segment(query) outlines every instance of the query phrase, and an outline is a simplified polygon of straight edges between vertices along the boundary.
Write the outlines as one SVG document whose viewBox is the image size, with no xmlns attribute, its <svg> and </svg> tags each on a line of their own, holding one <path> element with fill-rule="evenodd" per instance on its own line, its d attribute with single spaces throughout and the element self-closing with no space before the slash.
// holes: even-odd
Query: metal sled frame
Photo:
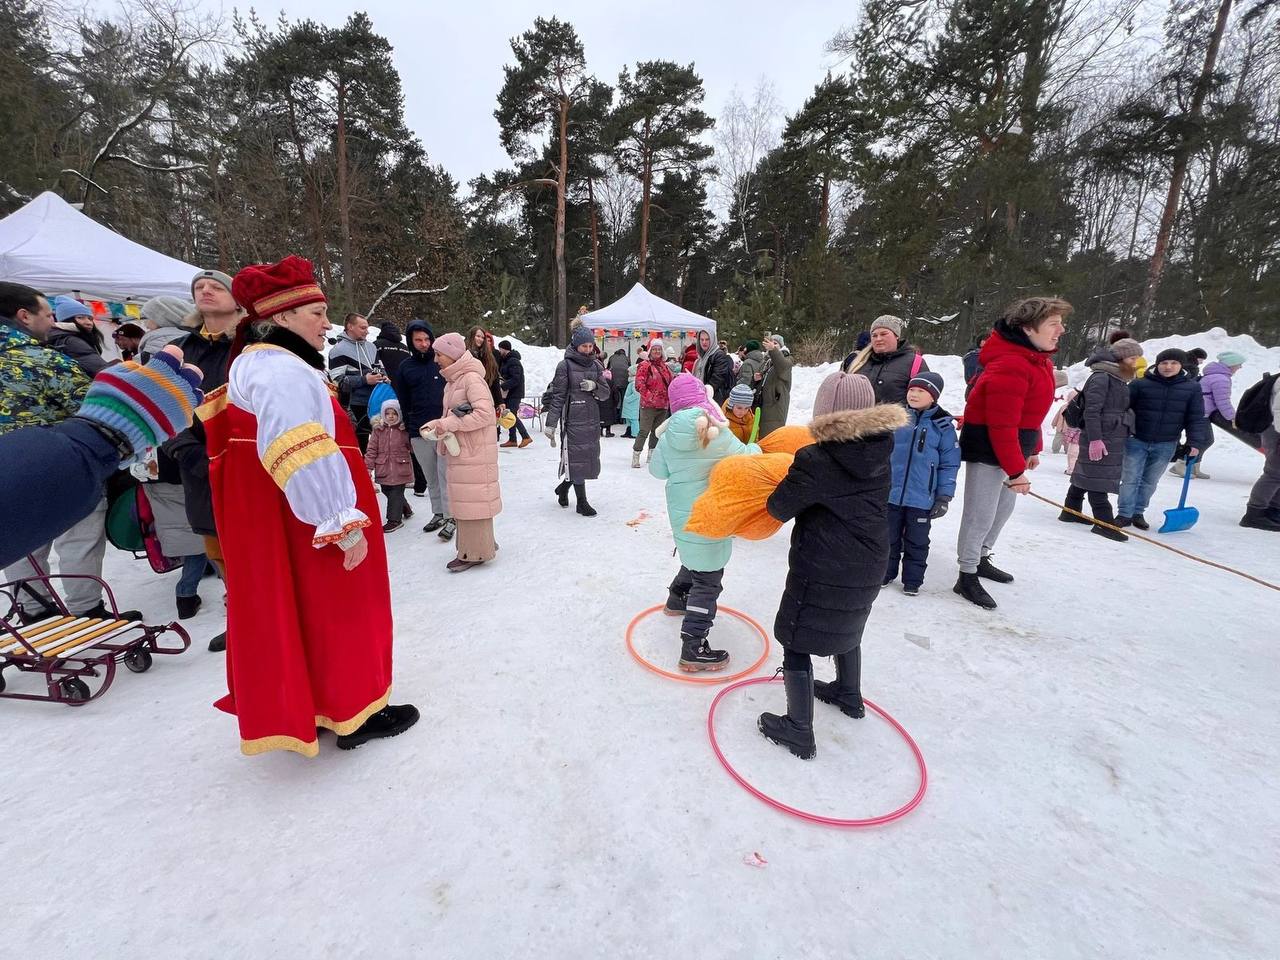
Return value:
<svg viewBox="0 0 1280 960">
<path fill-rule="evenodd" d="M 65 703 L 77 707 L 102 696 L 114 680 L 117 662 L 123 662 L 131 672 L 142 673 L 151 668 L 153 654 L 181 654 L 191 645 L 188 633 L 174 622 L 159 627 L 121 619 L 112 590 L 101 578 L 85 575 L 46 574 L 33 557 L 27 557 L 37 574 L 0 585 L 0 697 Z M 75 617 L 52 585 L 52 580 L 91 579 L 103 587 L 112 616 L 105 618 Z M 24 626 L 19 619 L 21 593 L 34 594 L 29 584 L 42 584 L 52 600 L 39 599 L 46 606 L 53 606 L 57 611 Z M 47 694 L 5 693 L 4 671 L 11 667 L 21 672 L 41 673 L 45 678 Z M 182 646 L 162 646 L 159 640 L 166 634 L 175 633 Z M 85 678 L 100 680 L 96 690 L 91 691 Z"/>
</svg>

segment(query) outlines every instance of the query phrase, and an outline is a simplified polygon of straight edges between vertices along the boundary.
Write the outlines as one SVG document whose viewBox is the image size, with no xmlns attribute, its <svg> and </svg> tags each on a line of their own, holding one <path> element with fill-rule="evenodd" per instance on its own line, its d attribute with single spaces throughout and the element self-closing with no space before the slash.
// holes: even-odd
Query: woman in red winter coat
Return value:
<svg viewBox="0 0 1280 960">
<path fill-rule="evenodd" d="M 1064 322 L 1074 308 L 1066 301 L 1055 298 L 1033 297 L 1013 302 L 1003 313 L 980 352 L 980 371 L 966 404 L 960 442 L 962 459 L 965 464 L 964 503 L 958 543 L 959 579 L 953 591 L 987 610 L 998 606 L 980 583 L 980 577 L 1004 584 L 1014 578 L 993 565 L 989 556 L 1015 505 L 1015 495 L 1030 493 L 1031 484 L 1026 474 L 1038 466 L 1043 422 L 1053 401 L 1055 383 L 1052 359 L 1065 328 Z"/>
<path fill-rule="evenodd" d="M 633 445 L 632 468 L 640 468 L 640 454 L 648 437 L 649 451 L 646 462 L 651 459 L 653 450 L 658 441 L 656 430 L 669 416 L 668 388 L 673 376 L 665 361 L 664 343 L 660 340 L 654 340 L 649 346 L 647 359 L 641 362 L 635 378 L 635 385 L 641 404 L 638 433 Z"/>
</svg>

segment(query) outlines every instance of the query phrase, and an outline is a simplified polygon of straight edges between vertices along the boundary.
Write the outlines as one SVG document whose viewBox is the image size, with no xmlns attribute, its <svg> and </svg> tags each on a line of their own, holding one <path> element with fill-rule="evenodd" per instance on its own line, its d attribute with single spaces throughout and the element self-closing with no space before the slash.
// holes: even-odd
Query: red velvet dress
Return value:
<svg viewBox="0 0 1280 960">
<path fill-rule="evenodd" d="M 316 756 L 318 726 L 343 734 L 352 732 L 388 702 L 391 683 L 392 620 L 387 560 L 381 527 L 367 518 L 379 516 L 378 503 L 348 417 L 309 365 L 278 347 L 249 348 L 276 351 L 297 362 L 293 365 L 277 354 L 258 374 L 263 383 L 261 418 L 234 403 L 236 376 L 233 364 L 232 384 L 211 394 L 199 411 L 207 433 L 214 509 L 227 577 L 228 619 L 226 663 L 229 693 L 214 705 L 238 718 L 242 752 L 249 756 L 281 748 Z M 343 570 L 343 552 L 331 544 L 355 527 L 363 527 L 369 545 L 366 559 L 352 571 Z M 301 520 L 296 514 L 302 494 L 339 519 L 336 530 Z M 327 400 L 328 411 L 315 410 Z"/>
</svg>

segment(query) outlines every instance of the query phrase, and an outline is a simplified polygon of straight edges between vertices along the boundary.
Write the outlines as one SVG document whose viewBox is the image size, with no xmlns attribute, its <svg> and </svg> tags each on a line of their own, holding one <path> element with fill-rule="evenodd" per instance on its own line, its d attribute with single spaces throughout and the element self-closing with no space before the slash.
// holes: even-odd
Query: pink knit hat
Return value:
<svg viewBox="0 0 1280 960">
<path fill-rule="evenodd" d="M 433 343 L 433 348 L 437 354 L 456 360 L 466 352 L 466 346 L 464 338 L 456 332 L 451 332 L 436 338 Z"/>
<path fill-rule="evenodd" d="M 686 372 L 676 376 L 668 386 L 669 407 L 673 414 L 681 410 L 693 407 L 700 408 L 710 416 L 713 422 L 727 422 L 722 412 L 709 398 L 706 386 L 695 376 Z"/>
<path fill-rule="evenodd" d="M 867 377 L 857 373 L 836 372 L 827 377 L 819 387 L 814 401 L 813 414 L 816 417 L 840 411 L 864 409 L 874 405 L 876 401 L 873 387 Z"/>
</svg>

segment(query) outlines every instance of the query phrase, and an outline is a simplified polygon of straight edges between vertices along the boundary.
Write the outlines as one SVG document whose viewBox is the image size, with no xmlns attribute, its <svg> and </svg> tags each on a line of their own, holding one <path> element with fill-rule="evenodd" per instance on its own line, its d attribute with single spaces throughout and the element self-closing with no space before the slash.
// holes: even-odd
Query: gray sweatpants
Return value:
<svg viewBox="0 0 1280 960">
<path fill-rule="evenodd" d="M 412 436 L 411 441 L 412 452 L 423 472 L 433 513 L 442 515 L 447 518 L 451 516 L 448 502 L 447 483 L 447 456 L 437 453 L 437 441 L 430 441 L 420 436 Z"/>
<path fill-rule="evenodd" d="M 101 577 L 106 544 L 105 526 L 107 503 L 105 495 L 91 513 L 49 544 L 31 552 L 46 573 L 73 574 Z M 76 579 L 65 580 L 55 579 L 51 584 L 63 599 L 69 611 L 78 614 L 93 608 L 103 599 L 101 587 L 96 581 Z M 7 582 L 33 575 L 37 572 L 25 558 L 5 569 L 2 581 Z M 30 588 L 44 598 L 49 599 L 48 592 L 42 584 L 31 583 Z M 56 572 L 50 569 L 49 558 L 51 546 L 56 551 L 58 560 Z"/>
<path fill-rule="evenodd" d="M 1252 509 L 1263 510 L 1280 508 L 1280 433 L 1273 427 L 1263 431 L 1261 441 L 1265 456 L 1263 471 L 1251 490 L 1247 506 Z"/>
<path fill-rule="evenodd" d="M 959 568 L 962 573 L 976 573 L 980 560 L 991 553 L 1003 528 L 1013 511 L 1018 495 L 1005 486 L 1006 474 L 1000 466 L 966 461 L 962 517 L 958 539 L 958 554 Z"/>
</svg>

